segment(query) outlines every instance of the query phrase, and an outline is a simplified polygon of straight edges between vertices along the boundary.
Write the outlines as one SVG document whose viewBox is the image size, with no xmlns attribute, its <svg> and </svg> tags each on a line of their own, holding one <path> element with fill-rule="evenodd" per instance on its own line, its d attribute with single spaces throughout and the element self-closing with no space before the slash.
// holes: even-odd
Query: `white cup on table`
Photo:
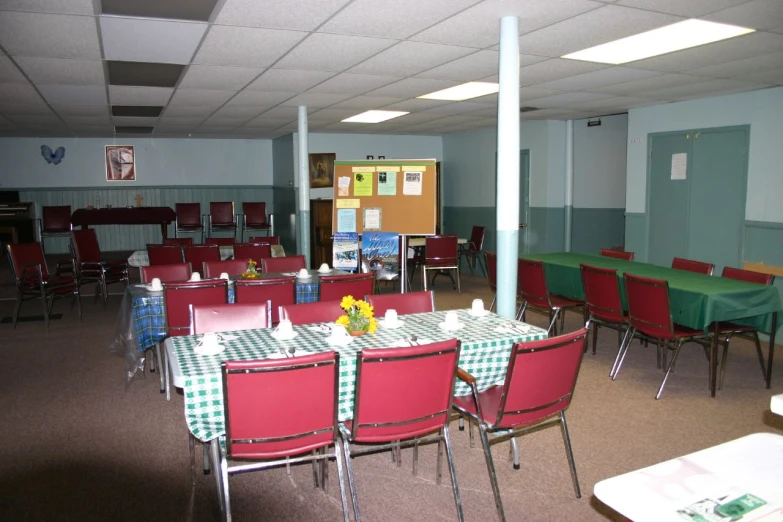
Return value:
<svg viewBox="0 0 783 522">
<path fill-rule="evenodd" d="M 162 290 L 162 283 L 160 279 L 158 278 L 153 278 L 150 284 L 150 289 L 154 291 L 158 291 Z"/>
<path fill-rule="evenodd" d="M 389 309 L 385 311 L 384 320 L 384 326 L 389 328 L 393 328 L 397 327 L 398 323 L 398 315 L 396 309 Z"/>
<path fill-rule="evenodd" d="M 318 270 L 320 272 L 329 272 L 330 270 L 329 265 L 326 263 L 322 263 Z"/>
<path fill-rule="evenodd" d="M 459 326 L 459 319 L 456 311 L 450 311 L 446 313 L 445 320 L 445 326 L 452 328 Z"/>
<path fill-rule="evenodd" d="M 201 276 L 199 272 L 193 272 L 191 276 L 190 281 L 193 282 L 201 281 Z"/>
<path fill-rule="evenodd" d="M 201 345 L 205 347 L 215 347 L 218 343 L 218 339 L 217 334 L 213 333 L 205 333 L 201 340 Z"/>
<path fill-rule="evenodd" d="M 277 327 L 277 331 L 282 337 L 287 337 L 291 336 L 293 332 L 292 323 L 289 319 L 281 319 Z"/>
<path fill-rule="evenodd" d="M 335 323 L 330 324 L 331 332 L 330 337 L 334 339 L 344 338 L 349 335 L 346 329 L 343 325 Z"/>
<path fill-rule="evenodd" d="M 309 271 L 305 268 L 303 268 L 299 270 L 297 276 L 300 278 L 304 278 L 308 277 L 309 273 Z"/>
<path fill-rule="evenodd" d="M 226 272 L 224 272 L 220 274 L 219 278 L 223 280 L 229 280 L 230 278 L 228 273 Z"/>
<path fill-rule="evenodd" d="M 473 299 L 471 309 L 474 314 L 479 315 L 483 314 L 484 312 L 484 304 L 482 299 Z"/>
</svg>

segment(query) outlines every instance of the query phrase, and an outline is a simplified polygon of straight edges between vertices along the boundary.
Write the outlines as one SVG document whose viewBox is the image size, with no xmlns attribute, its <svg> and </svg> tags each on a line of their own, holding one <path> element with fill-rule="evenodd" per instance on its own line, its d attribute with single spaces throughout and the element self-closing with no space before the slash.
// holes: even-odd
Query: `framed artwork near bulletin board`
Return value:
<svg viewBox="0 0 783 522">
<path fill-rule="evenodd" d="M 324 188 L 333 187 L 334 181 L 334 165 L 336 158 L 336 153 L 311 153 L 309 156 L 309 166 L 310 188 Z"/>
<path fill-rule="evenodd" d="M 106 177 L 107 181 L 136 181 L 135 156 L 134 147 L 130 145 L 105 145 L 105 161 Z"/>
</svg>

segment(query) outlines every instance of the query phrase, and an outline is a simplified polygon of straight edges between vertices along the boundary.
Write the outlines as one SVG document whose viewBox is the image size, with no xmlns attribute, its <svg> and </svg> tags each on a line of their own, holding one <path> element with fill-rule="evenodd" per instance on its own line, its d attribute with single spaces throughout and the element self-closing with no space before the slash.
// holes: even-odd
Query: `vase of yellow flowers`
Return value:
<svg viewBox="0 0 783 522">
<path fill-rule="evenodd" d="M 374 333 L 377 329 L 377 322 L 373 315 L 373 307 L 364 301 L 354 299 L 351 295 L 343 297 L 341 301 L 340 306 L 346 313 L 337 319 L 336 323 L 344 326 L 350 335 L 355 336 L 360 336 L 366 333 Z"/>
<path fill-rule="evenodd" d="M 257 279 L 261 277 L 261 274 L 256 270 L 257 262 L 252 259 L 248 259 L 248 267 L 246 271 L 239 276 L 243 279 Z"/>
</svg>

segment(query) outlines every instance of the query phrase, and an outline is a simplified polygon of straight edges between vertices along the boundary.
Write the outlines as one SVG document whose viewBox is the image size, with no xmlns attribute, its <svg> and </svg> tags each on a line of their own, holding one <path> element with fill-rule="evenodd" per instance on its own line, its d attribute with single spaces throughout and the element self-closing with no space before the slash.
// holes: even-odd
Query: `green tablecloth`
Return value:
<svg viewBox="0 0 783 522">
<path fill-rule="evenodd" d="M 577 299 L 585 299 L 581 278 L 580 263 L 617 270 L 623 304 L 626 308 L 624 282 L 621 275 L 626 272 L 645 277 L 667 280 L 669 284 L 670 306 L 674 322 L 694 329 L 707 330 L 714 321 L 732 321 L 753 326 L 768 333 L 771 328 L 771 313 L 783 310 L 777 288 L 725 278 L 700 274 L 649 264 L 594 255 L 571 253 L 553 253 L 549 254 L 526 255 L 522 257 L 544 262 L 548 288 L 551 293 Z"/>
</svg>

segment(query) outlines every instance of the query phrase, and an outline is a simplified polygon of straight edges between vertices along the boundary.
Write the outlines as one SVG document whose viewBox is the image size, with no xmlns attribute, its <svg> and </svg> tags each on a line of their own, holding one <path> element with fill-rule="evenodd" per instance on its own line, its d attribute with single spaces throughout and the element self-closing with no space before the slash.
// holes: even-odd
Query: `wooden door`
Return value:
<svg viewBox="0 0 783 522">
<path fill-rule="evenodd" d="M 310 201 L 311 215 L 311 268 L 318 268 L 322 263 L 326 263 L 331 266 L 332 264 L 332 226 L 333 200 L 318 199 Z"/>
</svg>

